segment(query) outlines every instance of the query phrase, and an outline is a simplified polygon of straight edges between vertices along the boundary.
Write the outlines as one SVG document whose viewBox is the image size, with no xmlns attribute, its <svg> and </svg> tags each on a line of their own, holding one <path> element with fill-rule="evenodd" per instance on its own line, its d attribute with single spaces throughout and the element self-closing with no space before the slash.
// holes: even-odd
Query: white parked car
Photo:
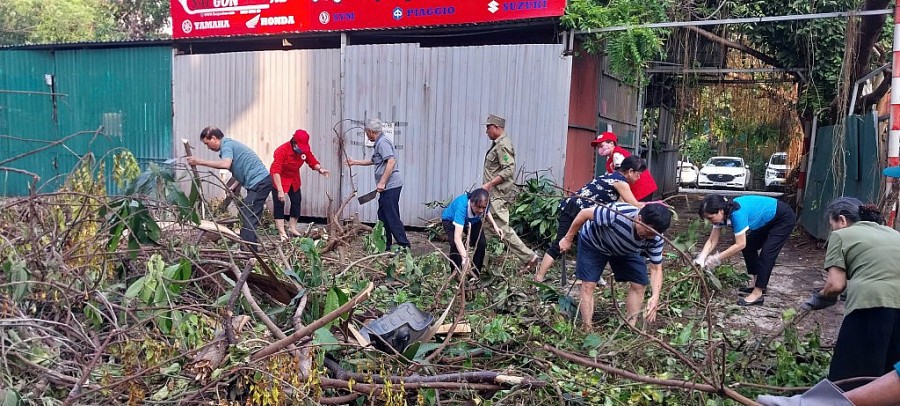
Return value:
<svg viewBox="0 0 900 406">
<path fill-rule="evenodd" d="M 700 169 L 698 179 L 698 187 L 723 188 L 733 188 L 743 190 L 747 188 L 750 183 L 750 172 L 749 168 L 741 157 L 717 156 L 709 159 Z"/>
<path fill-rule="evenodd" d="M 766 190 L 773 190 L 784 186 L 786 175 L 788 169 L 787 162 L 787 152 L 775 152 L 770 158 L 766 166 L 765 173 L 765 184 Z"/>
<path fill-rule="evenodd" d="M 678 161 L 677 164 L 676 169 L 678 172 L 678 180 L 680 185 L 685 186 L 697 186 L 698 174 L 699 170 L 696 166 L 689 161 Z"/>
</svg>

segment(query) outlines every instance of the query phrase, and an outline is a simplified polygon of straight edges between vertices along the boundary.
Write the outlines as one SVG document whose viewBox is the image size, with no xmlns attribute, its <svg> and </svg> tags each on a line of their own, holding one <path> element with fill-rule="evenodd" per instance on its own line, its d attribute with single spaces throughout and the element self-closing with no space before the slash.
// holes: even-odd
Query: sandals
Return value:
<svg viewBox="0 0 900 406">
<path fill-rule="evenodd" d="M 740 306 L 760 306 L 764 304 L 764 300 L 765 298 L 764 296 L 760 296 L 757 300 L 750 302 L 747 301 L 743 298 L 738 299 L 737 304 Z"/>
</svg>

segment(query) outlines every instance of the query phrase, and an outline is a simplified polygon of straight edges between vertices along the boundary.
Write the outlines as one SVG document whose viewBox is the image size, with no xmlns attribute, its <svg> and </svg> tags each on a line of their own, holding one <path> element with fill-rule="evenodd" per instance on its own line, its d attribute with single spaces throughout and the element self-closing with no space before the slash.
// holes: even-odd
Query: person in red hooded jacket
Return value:
<svg viewBox="0 0 900 406">
<path fill-rule="evenodd" d="M 300 170 L 304 162 L 314 170 L 327 177 L 330 172 L 322 167 L 313 154 L 309 145 L 309 135 L 304 129 L 298 129 L 289 142 L 283 144 L 274 150 L 274 158 L 270 171 L 274 182 L 273 197 L 273 210 L 276 226 L 283 241 L 288 238 L 285 228 L 285 220 L 289 220 L 288 231 L 295 236 L 299 236 L 300 232 L 296 229 L 298 220 L 301 214 L 301 203 L 302 197 L 300 189 L 301 183 Z M 285 211 L 285 202 L 286 198 L 290 200 L 290 207 L 289 212 Z"/>
<path fill-rule="evenodd" d="M 607 131 L 598 136 L 590 145 L 596 148 L 599 156 L 606 157 L 606 173 L 612 173 L 617 170 L 619 166 L 625 158 L 631 155 L 629 151 L 617 145 L 618 141 L 617 137 L 614 133 Z M 651 200 L 652 196 L 657 189 L 657 185 L 648 169 L 641 176 L 630 188 L 635 198 L 639 201 L 647 202 Z"/>
</svg>

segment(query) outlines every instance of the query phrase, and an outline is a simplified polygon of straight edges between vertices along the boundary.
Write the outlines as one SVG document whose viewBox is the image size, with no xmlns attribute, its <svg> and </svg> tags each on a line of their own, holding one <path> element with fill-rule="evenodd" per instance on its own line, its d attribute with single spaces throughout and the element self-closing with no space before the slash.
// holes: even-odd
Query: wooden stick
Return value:
<svg viewBox="0 0 900 406">
<path fill-rule="evenodd" d="M 192 177 L 193 182 L 199 193 L 201 188 L 200 179 L 199 173 L 196 165 L 188 165 L 191 167 Z M 192 147 L 189 142 L 187 138 L 181 138 L 185 149 L 185 155 L 188 157 L 192 157 Z M 201 214 L 201 218 L 205 218 L 206 214 L 205 205 L 203 199 L 199 199 L 200 205 Z"/>
<path fill-rule="evenodd" d="M 226 183 L 226 196 L 221 205 L 220 210 L 226 210 L 233 200 L 234 196 L 240 193 L 240 186 L 236 189 L 234 189 L 234 186 L 237 182 L 235 178 L 231 177 Z"/>
<path fill-rule="evenodd" d="M 313 333 L 320 328 L 354 308 L 358 304 L 367 299 L 374 288 L 374 284 L 370 282 L 368 286 L 355 297 L 337 309 L 319 319 L 302 329 L 297 331 L 285 338 L 277 341 L 251 355 L 251 361 L 254 362 L 264 358 Z"/>
</svg>

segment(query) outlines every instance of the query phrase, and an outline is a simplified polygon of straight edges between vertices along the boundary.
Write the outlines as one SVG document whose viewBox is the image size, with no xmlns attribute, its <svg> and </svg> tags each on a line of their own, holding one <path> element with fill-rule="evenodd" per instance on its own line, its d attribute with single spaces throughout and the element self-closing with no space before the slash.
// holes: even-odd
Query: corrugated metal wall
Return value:
<svg viewBox="0 0 900 406">
<path fill-rule="evenodd" d="M 608 61 L 604 61 L 605 68 L 600 81 L 600 103 L 599 107 L 600 131 L 613 131 L 618 137 L 620 146 L 634 151 L 638 141 L 635 133 L 637 122 L 637 93 L 634 86 L 627 85 L 617 78 L 609 74 Z"/>
<path fill-rule="evenodd" d="M 199 131 L 208 124 L 220 126 L 226 134 L 251 146 L 268 166 L 275 147 L 286 140 L 297 126 L 310 130 L 313 150 L 326 167 L 338 174 L 337 138 L 332 128 L 342 119 L 362 121 L 370 116 L 397 123 L 395 138 L 399 164 L 405 180 L 400 212 L 406 225 L 421 225 L 440 213 L 426 208 L 423 203 L 454 196 L 481 184 L 481 171 L 484 155 L 490 145 L 482 123 L 490 112 L 507 117 L 507 130 L 514 139 L 520 169 L 527 172 L 549 169 L 548 174 L 561 182 L 564 164 L 571 58 L 562 56 L 562 45 L 529 45 L 441 48 L 421 48 L 414 44 L 348 46 L 345 51 L 345 104 L 341 110 L 340 95 L 341 51 L 337 50 L 261 52 L 175 57 L 175 139 L 186 137 L 199 146 Z M 304 169 L 304 215 L 321 217 L 327 214 L 325 191 L 334 197 L 350 195 L 354 187 L 362 194 L 373 189 L 375 182 L 372 167 L 353 167 L 353 180 L 344 166 L 339 180 L 336 176 L 326 180 Z M 372 149 L 364 146 L 363 131 L 344 120 L 348 154 L 357 160 L 371 156 Z M 377 204 L 359 207 L 353 201 L 347 211 L 359 212 L 362 221 L 375 221 Z M 215 157 L 201 145 L 202 156 Z"/>
<path fill-rule="evenodd" d="M 45 83 L 44 74 L 51 74 L 55 71 L 53 55 L 49 53 L 38 51 L 8 51 L 0 51 L 0 162 L 45 145 L 47 141 L 57 139 L 57 130 L 53 115 L 52 98 L 47 94 L 51 89 Z M 1 165 L 37 173 L 43 179 L 55 176 L 60 172 L 48 165 L 48 155 L 35 154 Z M 23 195 L 28 193 L 28 186 L 32 178 L 24 175 L 0 170 L 0 195 Z"/>
<path fill-rule="evenodd" d="M 89 152 L 107 161 L 107 189 L 116 193 L 110 173 L 112 166 L 111 156 L 121 148 L 128 148 L 142 164 L 171 158 L 171 77 L 172 50 L 168 47 L 144 47 L 111 49 L 48 51 L 0 51 L 0 89 L 14 92 L 23 91 L 43 93 L 0 93 L 0 134 L 17 138 L 6 138 L 1 156 L 12 156 L 30 151 L 79 131 L 94 131 L 103 126 L 101 136 L 81 135 L 72 138 L 60 145 L 7 165 L 37 173 L 41 178 L 43 192 L 56 190 L 81 156 Z M 0 174 L 0 193 L 7 195 L 27 194 L 26 176 Z M 45 74 L 53 75 L 53 88 L 45 82 Z M 20 141 L 21 137 L 32 141 Z"/>
<path fill-rule="evenodd" d="M 401 214 L 406 224 L 421 225 L 423 220 L 439 216 L 438 210 L 428 210 L 423 203 L 448 198 L 481 185 L 484 156 L 490 145 L 483 123 L 489 113 L 507 118 L 506 130 L 515 142 L 517 169 L 523 173 L 547 170 L 544 174 L 562 182 L 564 166 L 571 58 L 562 57 L 562 45 L 526 45 L 437 48 L 420 48 L 413 44 L 353 46 L 347 49 L 348 72 L 345 117 L 356 119 L 378 116 L 386 121 L 400 122 L 400 133 L 395 138 L 405 183 L 401 204 Z M 362 168 L 357 176 L 359 189 L 365 192 L 374 188 L 375 181 L 370 168 Z M 375 220 L 376 204 L 357 208 L 364 220 Z M 371 155 L 371 150 L 356 144 L 348 146 L 348 153 L 354 156 Z M 362 131 L 349 133 L 354 140 L 363 140 Z"/>
<path fill-rule="evenodd" d="M 311 134 L 311 150 L 325 168 L 333 171 L 329 180 L 305 167 L 301 173 L 303 197 L 302 212 L 303 216 L 324 216 L 327 212 L 327 194 L 337 201 L 339 188 L 339 163 L 335 133 L 331 130 L 340 118 L 339 90 L 340 70 L 340 50 L 319 50 L 272 51 L 176 56 L 174 66 L 174 122 L 175 136 L 173 142 L 176 156 L 185 156 L 181 139 L 186 137 L 196 149 L 194 153 L 207 159 L 218 159 L 217 153 L 208 150 L 200 141 L 199 134 L 206 126 L 213 125 L 222 129 L 225 135 L 246 144 L 258 154 L 267 167 L 271 164 L 274 150 L 281 144 L 288 142 L 296 129 L 303 128 Z M 221 189 L 208 187 L 204 190 L 206 197 L 220 197 L 224 195 Z M 201 174 L 218 176 L 220 171 L 199 167 Z"/>
</svg>

